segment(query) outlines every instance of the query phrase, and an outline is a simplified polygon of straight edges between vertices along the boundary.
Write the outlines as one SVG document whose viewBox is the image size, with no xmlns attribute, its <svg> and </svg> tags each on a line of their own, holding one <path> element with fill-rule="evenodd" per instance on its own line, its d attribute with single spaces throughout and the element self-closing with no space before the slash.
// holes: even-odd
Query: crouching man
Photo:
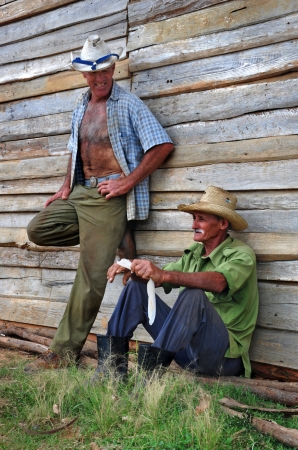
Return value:
<svg viewBox="0 0 298 450">
<path fill-rule="evenodd" d="M 161 270 L 148 260 L 133 259 L 130 271 L 115 263 L 108 270 L 107 278 L 111 283 L 117 273 L 124 272 L 123 282 L 125 286 L 109 322 L 106 336 L 98 336 L 99 363 L 97 374 L 102 370 L 104 347 L 109 348 L 111 352 L 124 353 L 136 327 L 141 323 L 155 341 L 150 345 L 142 345 L 138 360 L 151 369 L 162 366 L 167 367 L 173 359 L 182 367 L 207 375 L 244 375 L 250 378 L 251 370 L 249 355 L 249 348 L 258 313 L 258 297 L 255 254 L 249 246 L 227 234 L 229 229 L 237 231 L 243 230 L 248 226 L 246 222 L 235 210 L 237 199 L 235 195 L 215 186 L 209 186 L 198 203 L 178 206 L 179 210 L 191 214 L 193 218 L 194 243 L 187 248 L 179 261 L 167 264 Z M 148 322 L 148 299 L 146 283 L 151 277 L 157 287 L 162 286 L 167 294 L 174 288 L 180 288 L 178 297 L 172 309 L 156 295 L 156 318 L 151 326 Z M 130 283 L 126 281 L 131 277 Z"/>
</svg>

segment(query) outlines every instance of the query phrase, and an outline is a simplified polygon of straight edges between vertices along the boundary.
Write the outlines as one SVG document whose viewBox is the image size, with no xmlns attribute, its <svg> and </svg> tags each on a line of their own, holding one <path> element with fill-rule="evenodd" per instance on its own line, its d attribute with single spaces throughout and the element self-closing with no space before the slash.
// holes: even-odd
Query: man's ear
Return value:
<svg viewBox="0 0 298 450">
<path fill-rule="evenodd" d="M 221 228 L 222 230 L 226 229 L 226 231 L 229 227 L 229 221 L 227 219 L 223 218 L 222 219 L 222 223 Z"/>
</svg>

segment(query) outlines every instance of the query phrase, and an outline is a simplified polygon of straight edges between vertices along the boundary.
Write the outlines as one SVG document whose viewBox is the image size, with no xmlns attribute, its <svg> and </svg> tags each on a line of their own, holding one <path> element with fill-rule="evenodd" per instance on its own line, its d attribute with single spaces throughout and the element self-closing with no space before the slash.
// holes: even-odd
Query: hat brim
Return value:
<svg viewBox="0 0 298 450">
<path fill-rule="evenodd" d="M 226 208 L 220 206 L 207 204 L 202 203 L 187 205 L 183 204 L 177 206 L 178 210 L 192 214 L 194 212 L 205 212 L 211 214 L 217 215 L 226 219 L 230 222 L 231 230 L 237 231 L 241 231 L 247 228 L 248 224 L 244 218 L 237 213 Z"/>
<path fill-rule="evenodd" d="M 95 72 L 104 70 L 110 67 L 119 60 L 120 57 L 123 51 L 123 47 L 119 47 L 115 52 L 112 53 L 118 54 L 118 59 L 116 56 L 112 56 L 106 61 L 102 63 L 96 65 L 96 69 L 92 70 L 91 66 L 90 66 L 83 64 L 73 62 L 71 63 L 73 68 L 78 71 L 83 72 Z M 76 57 L 80 57 L 80 52 L 76 53 L 77 52 L 73 52 L 71 55 L 71 61 L 73 61 Z"/>
</svg>

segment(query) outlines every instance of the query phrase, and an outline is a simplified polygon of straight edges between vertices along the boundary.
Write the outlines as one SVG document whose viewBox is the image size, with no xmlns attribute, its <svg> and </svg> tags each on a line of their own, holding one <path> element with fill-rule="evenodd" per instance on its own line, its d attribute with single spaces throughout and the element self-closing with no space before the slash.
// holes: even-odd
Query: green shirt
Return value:
<svg viewBox="0 0 298 450">
<path fill-rule="evenodd" d="M 170 271 L 187 272 L 191 273 L 196 272 L 219 272 L 224 276 L 227 282 L 228 286 L 226 290 L 220 293 L 206 292 L 206 294 L 225 324 L 228 331 L 230 344 L 225 356 L 231 358 L 242 357 L 245 370 L 245 376 L 250 377 L 251 373 L 251 369 L 249 357 L 249 348 L 253 331 L 256 324 L 258 309 L 258 296 L 256 266 L 256 257 L 253 251 L 250 247 L 239 240 L 229 237 L 207 256 L 202 256 L 205 246 L 201 243 L 195 243 L 185 250 L 183 256 L 179 261 L 165 265 L 162 269 Z M 166 293 L 169 293 L 174 286 L 164 282 L 163 287 Z"/>
</svg>

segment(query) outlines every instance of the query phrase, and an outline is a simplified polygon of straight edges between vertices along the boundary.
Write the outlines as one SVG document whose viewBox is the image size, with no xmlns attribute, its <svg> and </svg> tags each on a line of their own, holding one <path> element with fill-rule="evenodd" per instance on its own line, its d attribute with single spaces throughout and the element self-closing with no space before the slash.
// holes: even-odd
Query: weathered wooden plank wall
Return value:
<svg viewBox="0 0 298 450">
<path fill-rule="evenodd" d="M 166 128 L 176 144 L 175 152 L 151 178 L 151 212 L 148 220 L 137 225 L 136 238 L 139 256 L 150 258 L 160 266 L 178 256 L 192 240 L 190 216 L 176 211 L 177 204 L 197 200 L 208 185 L 215 184 L 235 192 L 239 198 L 238 211 L 249 221 L 249 229 L 235 235 L 251 245 L 257 254 L 261 303 L 257 329 L 254 335 L 251 356 L 254 363 L 267 363 L 298 370 L 298 320 L 297 305 L 298 283 L 298 199 L 297 163 L 298 157 L 297 115 L 298 109 L 298 3 L 294 0 L 221 0 L 139 0 L 127 4 L 127 0 L 106 1 L 97 8 L 91 0 L 50 2 L 18 0 L 0 7 L 0 53 L 8 62 L 0 67 L 0 260 L 1 267 L 0 292 L 0 319 L 56 327 L 64 310 L 78 261 L 78 248 L 41 248 L 27 241 L 26 225 L 48 197 L 60 187 L 65 171 L 67 156 L 66 145 L 70 129 L 70 117 L 77 96 L 85 87 L 84 79 L 77 73 L 69 70 L 69 52 L 82 46 L 91 30 L 100 31 L 112 48 L 125 47 L 121 60 L 117 65 L 115 77 L 124 87 L 142 98 Z M 121 279 L 108 286 L 102 307 L 92 331 L 103 332 L 121 288 Z M 171 305 L 176 296 L 175 292 L 168 296 L 161 294 Z M 140 339 L 149 339 L 140 328 L 135 335 Z"/>
</svg>

